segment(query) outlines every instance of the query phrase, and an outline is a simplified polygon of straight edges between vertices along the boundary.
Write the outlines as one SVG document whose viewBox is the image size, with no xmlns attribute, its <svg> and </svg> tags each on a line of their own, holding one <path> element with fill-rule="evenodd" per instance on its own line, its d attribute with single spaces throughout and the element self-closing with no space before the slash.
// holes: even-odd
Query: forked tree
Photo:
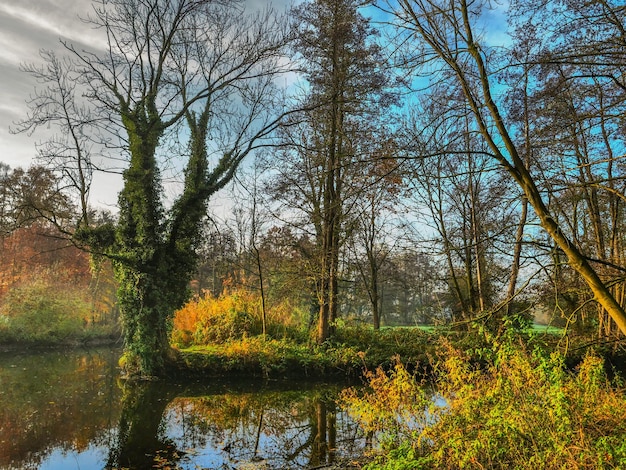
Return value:
<svg viewBox="0 0 626 470">
<path fill-rule="evenodd" d="M 102 34 L 104 50 L 86 51 L 65 43 L 69 57 L 60 73 L 47 73 L 55 66 L 50 54 L 42 67 L 29 67 L 43 85 L 30 102 L 31 112 L 17 130 L 29 131 L 48 124 L 59 125 L 60 132 L 76 137 L 63 148 L 67 166 L 89 156 L 81 150 L 97 145 L 115 150 L 117 159 L 124 158 L 123 187 L 119 195 L 119 214 L 115 223 L 93 228 L 85 218 L 80 218 L 71 236 L 95 253 L 112 259 L 119 286 L 118 297 L 124 335 L 123 367 L 128 375 L 141 377 L 163 374 L 175 358 L 168 341 L 172 314 L 187 299 L 189 282 L 195 270 L 202 225 L 210 197 L 230 180 L 245 156 L 268 143 L 268 138 L 282 120 L 282 110 L 277 113 L 275 77 L 286 69 L 282 54 L 287 38 L 280 20 L 269 10 L 250 15 L 244 13 L 243 2 L 200 0 L 102 0 L 95 3 L 89 22 Z M 182 176 L 178 194 L 173 200 L 165 201 L 165 169 L 173 166 Z M 70 100 L 79 100 L 91 118 L 75 121 L 63 117 L 74 105 Z M 76 83 L 80 93 L 70 93 Z"/>
</svg>

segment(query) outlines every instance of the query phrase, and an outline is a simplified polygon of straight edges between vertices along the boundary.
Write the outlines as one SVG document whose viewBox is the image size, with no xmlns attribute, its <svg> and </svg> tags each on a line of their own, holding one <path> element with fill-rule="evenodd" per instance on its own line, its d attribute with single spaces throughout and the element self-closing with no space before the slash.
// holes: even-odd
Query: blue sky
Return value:
<svg viewBox="0 0 626 470">
<path fill-rule="evenodd" d="M 40 62 L 39 52 L 42 48 L 62 51 L 60 39 L 91 49 L 103 47 L 103 38 L 87 24 L 79 20 L 79 16 L 85 17 L 92 9 L 90 0 L 0 0 L 0 161 L 8 164 L 12 167 L 29 165 L 36 153 L 35 142 L 45 139 L 45 131 L 38 131 L 33 137 L 23 134 L 15 135 L 10 133 L 9 129 L 14 122 L 24 118 L 28 111 L 26 101 L 37 85 L 29 75 L 19 70 L 20 64 Z M 493 3 L 494 9 L 486 16 L 486 22 L 491 26 L 486 30 L 489 42 L 498 44 L 505 40 L 506 21 L 504 15 L 508 5 L 508 0 Z M 104 205 L 114 205 L 121 184 L 119 178 L 100 175 L 102 181 L 96 182 L 95 187 L 102 186 L 106 189 L 95 195 L 94 203 Z M 263 0 L 247 0 L 248 6 L 254 9 L 269 3 Z M 271 3 L 279 10 L 289 4 L 290 0 L 275 0 Z M 367 8 L 366 15 L 375 17 L 375 10 Z"/>
</svg>

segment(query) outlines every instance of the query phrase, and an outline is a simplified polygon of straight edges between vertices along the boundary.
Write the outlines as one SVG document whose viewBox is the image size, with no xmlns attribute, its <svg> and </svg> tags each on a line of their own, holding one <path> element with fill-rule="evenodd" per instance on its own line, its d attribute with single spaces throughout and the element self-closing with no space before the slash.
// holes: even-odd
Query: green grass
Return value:
<svg viewBox="0 0 626 470">
<path fill-rule="evenodd" d="M 198 345 L 179 350 L 179 368 L 182 372 L 216 376 L 233 375 L 242 375 L 277 378 L 294 375 L 315 377 L 333 375 L 351 375 L 360 368 L 361 360 L 358 351 L 351 348 L 336 349 L 330 346 L 317 347 L 282 339 L 278 340 L 272 339 L 264 340 L 260 336 L 238 339 L 221 344 Z"/>
<path fill-rule="evenodd" d="M 94 316 L 88 292 L 70 287 L 63 289 L 42 281 L 37 281 L 31 284 L 15 287 L 6 294 L 0 306 L 0 343 L 16 343 L 50 345 L 61 345 L 115 338 L 119 336 L 118 326 L 115 322 L 99 323 L 94 324 L 89 320 Z"/>
<path fill-rule="evenodd" d="M 320 346 L 311 342 L 298 342 L 292 339 L 265 339 L 261 336 L 245 336 L 222 343 L 203 344 L 179 349 L 179 367 L 181 371 L 217 376 L 222 375 L 241 374 L 270 377 L 278 377 L 291 375 L 312 376 L 342 376 L 351 377 L 360 376 L 364 370 L 373 369 L 379 366 L 388 367 L 392 365 L 397 357 L 405 363 L 415 365 L 426 361 L 427 353 L 433 349 L 433 336 L 418 328 L 388 328 L 377 331 L 369 327 L 341 327 L 332 339 Z"/>
<path fill-rule="evenodd" d="M 529 333 L 539 333 L 546 334 L 559 335 L 563 334 L 564 330 L 563 328 L 550 325 L 533 324 L 529 329 Z"/>
<path fill-rule="evenodd" d="M 485 337 L 476 332 L 453 332 L 437 326 L 391 326 L 375 330 L 369 325 L 339 327 L 333 337 L 321 346 L 307 339 L 307 335 L 302 335 L 302 339 L 287 338 L 275 339 L 269 337 L 243 335 L 223 342 L 215 342 L 184 347 L 180 344 L 178 366 L 181 371 L 216 376 L 237 374 L 267 377 L 276 377 L 296 375 L 317 377 L 324 376 L 360 376 L 367 370 L 374 370 L 381 365 L 386 370 L 391 369 L 398 359 L 412 369 L 422 370 L 428 368 L 429 358 L 442 338 L 447 338 L 469 353 L 472 359 L 479 362 L 484 354 Z M 540 340 L 556 337 L 563 332 L 560 328 L 534 325 L 525 333 Z"/>
</svg>

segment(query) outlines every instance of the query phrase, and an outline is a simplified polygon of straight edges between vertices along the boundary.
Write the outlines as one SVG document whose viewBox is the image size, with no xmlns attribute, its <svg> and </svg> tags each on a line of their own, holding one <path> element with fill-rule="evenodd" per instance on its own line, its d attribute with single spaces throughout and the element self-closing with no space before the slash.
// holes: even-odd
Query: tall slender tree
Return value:
<svg viewBox="0 0 626 470">
<path fill-rule="evenodd" d="M 309 86 L 305 98 L 306 104 L 314 109 L 305 118 L 297 133 L 291 132 L 285 137 L 293 155 L 304 163 L 298 165 L 302 170 L 308 195 L 310 222 L 314 228 L 318 252 L 318 268 L 316 286 L 319 307 L 317 341 L 322 343 L 329 337 L 338 314 L 338 304 L 340 257 L 346 213 L 349 175 L 358 159 L 369 158 L 364 150 L 359 122 L 368 116 L 372 117 L 379 106 L 386 107 L 390 104 L 389 74 L 385 73 L 381 49 L 375 42 L 376 32 L 359 10 L 360 3 L 354 0 L 314 0 L 300 5 L 294 9 L 293 17 L 296 24 L 295 50 L 302 59 L 302 70 Z"/>
<path fill-rule="evenodd" d="M 355 198 L 352 236 L 351 243 L 355 255 L 354 263 L 362 279 L 370 303 L 374 330 L 380 328 L 383 314 L 383 292 L 382 285 L 385 280 L 385 266 L 398 241 L 398 229 L 400 224 L 394 207 L 397 206 L 402 186 L 402 180 L 399 169 L 400 165 L 396 158 L 397 146 L 393 139 L 383 137 L 382 132 L 372 129 L 372 140 L 368 145 L 377 156 L 369 161 L 359 164 L 360 175 L 356 176 L 355 182 L 361 189 Z"/>
</svg>

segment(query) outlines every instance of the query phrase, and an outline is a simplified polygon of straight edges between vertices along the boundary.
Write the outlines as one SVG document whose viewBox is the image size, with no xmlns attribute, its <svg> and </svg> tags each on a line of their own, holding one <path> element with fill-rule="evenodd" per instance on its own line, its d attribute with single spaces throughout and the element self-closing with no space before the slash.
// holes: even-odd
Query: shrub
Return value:
<svg viewBox="0 0 626 470">
<path fill-rule="evenodd" d="M 246 336 L 254 336 L 262 334 L 263 330 L 261 311 L 261 300 L 258 294 L 245 289 L 238 288 L 227 292 L 216 298 L 208 294 L 190 301 L 175 313 L 173 324 L 172 343 L 180 347 L 184 347 L 214 343 L 223 343 Z M 294 337 L 299 335 L 297 322 L 297 310 L 290 308 L 288 304 L 280 304 L 268 309 L 266 329 L 266 333 L 272 337 Z"/>
<path fill-rule="evenodd" d="M 32 284 L 17 287 L 8 292 L 0 309 L 0 316 L 3 320 L 0 329 L 4 340 L 35 342 L 58 342 L 70 337 L 81 336 L 91 310 L 89 304 L 80 293 L 69 290 L 63 290 L 42 281 L 36 281 Z"/>
<path fill-rule="evenodd" d="M 626 398 L 622 389 L 609 382 L 604 372 L 602 360 L 595 355 L 587 355 L 574 374 L 565 370 L 563 358 L 557 354 L 548 355 L 508 344 L 497 345 L 491 359 L 480 369 L 472 365 L 465 353 L 445 344 L 433 366 L 436 373 L 435 393 L 446 399 L 444 403 L 430 399 L 425 389 L 405 372 L 400 364 L 388 375 L 380 371 L 369 378 L 370 390 L 362 394 L 352 390 L 344 393 L 343 398 L 350 411 L 367 430 L 380 432 L 392 429 L 395 437 L 384 441 L 391 450 L 369 465 L 370 469 L 445 468 L 525 469 L 598 468 L 626 468 Z M 381 413 L 379 420 L 371 419 L 377 413 Z"/>
<path fill-rule="evenodd" d="M 407 370 L 396 356 L 396 363 L 392 370 L 386 371 L 381 367 L 377 368 L 375 372 L 367 372 L 365 377 L 371 391 L 362 395 L 357 388 L 350 388 L 343 391 L 341 397 L 342 401 L 347 404 L 351 415 L 361 426 L 366 434 L 378 433 L 384 448 L 390 448 L 411 437 L 416 429 L 423 427 L 427 415 L 423 411 L 428 407 L 430 400 L 422 383 L 417 381 Z"/>
<path fill-rule="evenodd" d="M 425 359 L 428 344 L 434 336 L 417 327 L 394 327 L 377 330 L 368 325 L 344 326 L 337 328 L 336 333 L 331 341 L 343 347 L 351 347 L 360 349 L 365 353 L 366 365 L 377 365 L 393 366 L 393 356 L 401 356 L 404 362 L 413 363 Z"/>
</svg>

